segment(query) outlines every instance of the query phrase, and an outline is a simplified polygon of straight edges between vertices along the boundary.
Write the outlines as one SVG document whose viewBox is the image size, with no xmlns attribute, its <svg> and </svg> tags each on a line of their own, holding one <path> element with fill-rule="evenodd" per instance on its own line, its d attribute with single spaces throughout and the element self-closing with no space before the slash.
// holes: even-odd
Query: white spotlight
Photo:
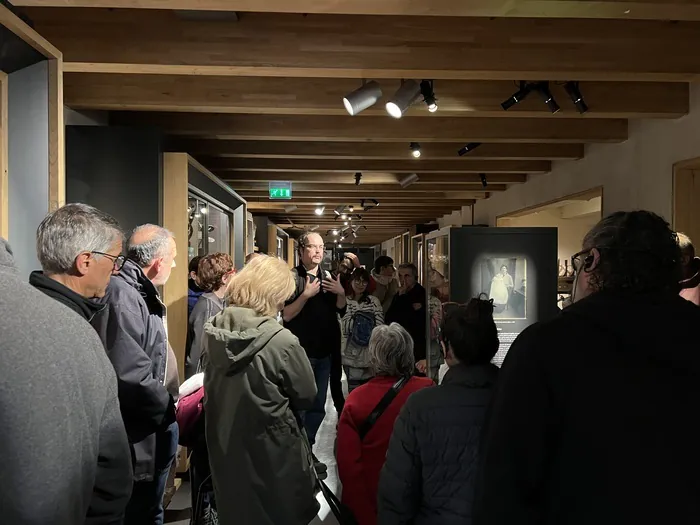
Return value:
<svg viewBox="0 0 700 525">
<path fill-rule="evenodd" d="M 405 188 L 418 181 L 419 179 L 418 175 L 414 173 L 408 175 L 399 181 L 400 187 Z"/>
<path fill-rule="evenodd" d="M 208 210 L 207 209 L 206 207 L 202 207 L 200 210 L 200 211 L 202 214 L 206 214 Z"/>
<path fill-rule="evenodd" d="M 375 81 L 370 81 L 343 98 L 344 105 L 348 113 L 352 116 L 356 115 L 375 104 L 382 96 L 382 91 L 380 85 Z"/>
<path fill-rule="evenodd" d="M 332 230 L 332 235 L 334 236 L 338 236 L 339 233 L 338 230 Z"/>
<path fill-rule="evenodd" d="M 338 244 L 338 248 L 342 248 L 342 244 Z"/>
<path fill-rule="evenodd" d="M 321 216 L 319 215 L 323 215 L 325 208 L 324 206 L 320 206 L 322 207 L 317 207 L 315 210 L 315 214 Z"/>
<path fill-rule="evenodd" d="M 340 215 L 340 218 L 343 220 L 347 220 L 347 214 L 344 213 Z"/>
<path fill-rule="evenodd" d="M 344 224 L 344 226 L 347 226 L 348 225 L 348 221 L 345 221 Z"/>
<path fill-rule="evenodd" d="M 386 109 L 390 116 L 397 118 L 401 118 L 402 116 L 408 109 L 421 95 L 421 90 L 419 85 L 413 80 L 407 80 L 402 83 L 400 87 L 391 99 L 386 105 Z"/>
</svg>

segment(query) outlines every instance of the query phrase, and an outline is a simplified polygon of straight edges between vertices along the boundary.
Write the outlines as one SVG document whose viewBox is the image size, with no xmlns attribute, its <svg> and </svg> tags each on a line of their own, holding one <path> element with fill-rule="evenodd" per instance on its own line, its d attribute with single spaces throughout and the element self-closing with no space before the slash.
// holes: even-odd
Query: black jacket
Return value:
<svg viewBox="0 0 700 525">
<path fill-rule="evenodd" d="M 212 292 L 207 292 L 201 294 L 188 319 L 188 328 L 185 352 L 185 377 L 188 379 L 197 372 L 204 347 L 205 337 L 204 326 L 206 322 L 223 310 L 226 303 Z"/>
<path fill-rule="evenodd" d="M 0 407 L 0 455 L 0 479 L 4 485 L 0 493 L 0 523 L 20 525 L 121 525 L 132 487 L 132 465 L 127 438 L 119 408 L 115 373 L 94 330 L 83 318 L 53 299 L 54 295 L 40 292 L 19 277 L 9 246 L 0 237 Z"/>
<path fill-rule="evenodd" d="M 310 358 L 326 358 L 333 352 L 339 352 L 341 333 L 338 315 L 344 316 L 346 308 L 338 309 L 336 306 L 337 298 L 335 294 L 321 290 L 317 295 L 308 300 L 299 314 L 291 320 L 284 323 L 284 327 L 290 330 L 298 339 Z M 296 285 L 295 292 L 291 299 L 287 301 L 286 305 L 293 303 L 302 293 L 305 287 L 307 272 L 302 264 L 292 270 Z M 319 268 L 316 278 L 330 278 L 331 274 Z"/>
<path fill-rule="evenodd" d="M 73 310 L 89 322 L 98 312 L 103 310 L 105 306 L 82 296 L 57 281 L 48 277 L 42 271 L 35 271 L 30 274 L 29 281 L 30 284 L 50 297 Z"/>
<path fill-rule="evenodd" d="M 135 457 L 134 476 L 136 481 L 153 480 L 156 431 L 163 430 L 174 421 L 174 402 L 164 386 L 167 355 L 167 339 L 163 318 L 165 310 L 155 287 L 138 266 L 128 260 L 118 275 L 112 277 L 105 296 L 100 301 L 108 306 L 93 318 L 92 322 L 103 342 L 117 374 L 121 409 L 129 439 L 133 446 Z"/>
<path fill-rule="evenodd" d="M 460 364 L 449 369 L 440 386 L 422 390 L 411 395 L 396 422 L 387 453 L 387 458 L 381 474 L 378 493 L 378 523 L 382 525 L 410 524 L 415 525 L 463 525 L 472 523 L 472 511 L 479 439 L 487 406 L 498 372 L 497 366 L 489 365 L 468 367 Z"/>
<path fill-rule="evenodd" d="M 483 436 L 475 517 L 475 525 L 556 525 L 683 524 L 700 523 L 700 426 L 696 418 L 700 403 L 700 353 L 696 331 L 700 325 L 700 308 L 675 295 L 661 296 L 612 295 L 601 292 L 573 304 L 552 321 L 531 326 L 514 342 L 506 358 L 492 400 Z"/>
<path fill-rule="evenodd" d="M 405 294 L 401 295 L 397 293 L 394 297 L 385 319 L 386 325 L 396 322 L 406 329 L 413 339 L 414 343 L 414 357 L 416 362 L 426 359 L 426 329 L 427 321 L 426 298 L 426 289 L 419 284 L 415 284 L 413 288 Z M 421 304 L 420 308 L 416 310 L 413 304 Z"/>
</svg>

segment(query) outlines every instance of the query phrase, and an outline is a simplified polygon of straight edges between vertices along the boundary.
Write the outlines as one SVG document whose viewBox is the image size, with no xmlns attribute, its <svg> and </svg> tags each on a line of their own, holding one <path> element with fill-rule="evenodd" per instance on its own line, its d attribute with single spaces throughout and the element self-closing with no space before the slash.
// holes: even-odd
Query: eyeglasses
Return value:
<svg viewBox="0 0 700 525">
<path fill-rule="evenodd" d="M 585 255 L 589 254 L 593 249 L 586 249 L 588 250 L 583 250 L 575 254 L 571 257 L 571 261 L 573 269 L 575 274 L 579 272 L 585 259 Z"/>
<path fill-rule="evenodd" d="M 315 250 L 324 251 L 325 247 L 325 245 L 323 244 L 318 245 L 310 244 L 309 245 L 305 245 L 305 248 L 312 249 L 310 250 Z"/>
<path fill-rule="evenodd" d="M 115 256 L 107 253 L 97 251 L 93 251 L 90 253 L 103 256 L 113 261 L 113 265 L 114 271 L 120 271 L 123 267 L 126 261 L 126 256 L 122 255 Z"/>
</svg>

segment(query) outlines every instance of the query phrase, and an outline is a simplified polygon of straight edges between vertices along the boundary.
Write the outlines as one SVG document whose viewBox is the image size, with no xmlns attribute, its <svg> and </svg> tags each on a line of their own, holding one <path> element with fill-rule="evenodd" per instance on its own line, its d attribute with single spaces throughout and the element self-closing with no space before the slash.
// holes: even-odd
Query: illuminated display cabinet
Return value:
<svg viewBox="0 0 700 525">
<path fill-rule="evenodd" d="M 498 326 L 501 345 L 494 362 L 500 366 L 511 343 L 526 327 L 536 322 L 551 319 L 559 312 L 556 301 L 558 271 L 557 264 L 557 228 L 493 228 L 468 226 L 444 228 L 425 236 L 423 277 L 430 307 L 428 316 L 431 360 L 428 364 L 432 372 L 440 365 L 440 358 L 437 329 L 443 312 L 455 304 L 463 304 L 482 293 L 494 301 L 494 318 Z"/>
</svg>

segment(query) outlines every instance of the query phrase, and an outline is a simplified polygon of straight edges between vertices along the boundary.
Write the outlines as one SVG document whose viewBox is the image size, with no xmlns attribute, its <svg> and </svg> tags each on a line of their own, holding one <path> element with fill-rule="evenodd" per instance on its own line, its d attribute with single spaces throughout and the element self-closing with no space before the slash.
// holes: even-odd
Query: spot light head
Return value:
<svg viewBox="0 0 700 525">
<path fill-rule="evenodd" d="M 362 173 L 360 172 L 356 172 L 355 175 L 355 185 L 360 185 L 360 184 L 362 177 Z"/>
<path fill-rule="evenodd" d="M 508 110 L 515 105 L 519 103 L 527 97 L 532 90 L 532 86 L 524 81 L 521 81 L 518 91 L 505 101 L 501 105 L 504 110 Z"/>
<path fill-rule="evenodd" d="M 458 152 L 458 156 L 463 156 L 468 153 L 480 146 L 481 146 L 481 143 L 473 142 L 471 142 L 462 147 Z"/>
<path fill-rule="evenodd" d="M 421 93 L 425 102 L 429 112 L 433 113 L 438 110 L 438 106 L 436 97 L 434 92 L 433 81 L 431 80 L 423 80 L 420 85 Z"/>
<path fill-rule="evenodd" d="M 573 103 L 581 115 L 587 112 L 589 108 L 584 100 L 579 88 L 579 83 L 577 82 L 569 81 L 564 84 L 564 88 Z"/>
<path fill-rule="evenodd" d="M 371 81 L 366 83 L 342 99 L 348 113 L 352 116 L 356 115 L 375 104 L 382 96 L 382 91 L 380 85 L 375 81 Z"/>
<path fill-rule="evenodd" d="M 414 158 L 419 158 L 421 155 L 421 147 L 419 143 L 417 142 L 412 142 L 411 141 L 410 146 L 411 153 Z"/>
<path fill-rule="evenodd" d="M 537 84 L 535 88 L 540 95 L 542 99 L 545 103 L 552 114 L 559 112 L 561 108 L 560 107 L 554 98 L 549 88 L 549 82 L 541 82 Z"/>
<path fill-rule="evenodd" d="M 315 214 L 319 216 L 323 215 L 324 211 L 325 211 L 325 207 L 324 206 L 320 206 L 315 209 Z"/>
<path fill-rule="evenodd" d="M 481 173 L 480 176 L 481 183 L 484 188 L 487 187 L 488 183 L 487 181 L 486 174 L 485 173 Z"/>
<path fill-rule="evenodd" d="M 389 115 L 394 118 L 401 118 L 403 115 L 409 108 L 421 95 L 421 87 L 413 80 L 406 80 L 402 82 L 400 87 L 386 105 L 386 109 Z"/>
</svg>

